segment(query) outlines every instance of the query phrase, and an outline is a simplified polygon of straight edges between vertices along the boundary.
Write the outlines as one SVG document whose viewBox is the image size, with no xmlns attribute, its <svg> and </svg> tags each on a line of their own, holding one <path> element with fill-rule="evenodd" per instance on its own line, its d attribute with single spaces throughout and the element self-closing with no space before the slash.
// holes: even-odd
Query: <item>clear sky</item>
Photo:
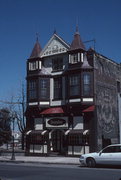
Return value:
<svg viewBox="0 0 121 180">
<path fill-rule="evenodd" d="M 96 51 L 113 60 L 119 63 L 121 62 L 121 0 L 0 0 L 0 85 L 0 99 L 4 100 L 5 99 L 12 95 L 16 95 L 21 85 L 21 81 L 25 81 L 26 73 L 26 61 L 29 57 L 36 41 L 36 33 L 39 33 L 39 41 L 42 47 L 43 48 L 51 37 L 53 34 L 55 28 L 58 35 L 62 37 L 67 43 L 71 43 L 75 30 L 78 18 L 79 31 L 83 41 L 90 40 L 96 38 Z M 87 46 L 93 46 L 92 43 Z"/>
</svg>

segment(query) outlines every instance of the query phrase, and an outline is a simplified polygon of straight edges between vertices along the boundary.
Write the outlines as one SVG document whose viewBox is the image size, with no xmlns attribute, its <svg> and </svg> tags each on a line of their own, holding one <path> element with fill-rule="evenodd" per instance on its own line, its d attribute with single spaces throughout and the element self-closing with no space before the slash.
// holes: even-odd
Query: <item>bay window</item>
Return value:
<svg viewBox="0 0 121 180">
<path fill-rule="evenodd" d="M 28 88 L 29 94 L 28 92 L 29 96 L 29 99 L 36 99 L 37 97 L 37 85 L 36 80 L 31 80 L 30 82 L 29 80 Z"/>
<path fill-rule="evenodd" d="M 80 95 L 80 75 L 72 75 L 74 76 L 70 76 L 69 81 L 70 97 L 71 96 L 75 96 Z"/>
<path fill-rule="evenodd" d="M 62 97 L 62 78 L 58 77 L 60 78 L 55 78 L 54 81 L 54 99 L 61 99 Z"/>
<path fill-rule="evenodd" d="M 90 73 L 85 73 L 87 72 L 83 73 L 83 96 L 90 96 L 92 93 L 92 88 L 91 75 Z"/>
</svg>

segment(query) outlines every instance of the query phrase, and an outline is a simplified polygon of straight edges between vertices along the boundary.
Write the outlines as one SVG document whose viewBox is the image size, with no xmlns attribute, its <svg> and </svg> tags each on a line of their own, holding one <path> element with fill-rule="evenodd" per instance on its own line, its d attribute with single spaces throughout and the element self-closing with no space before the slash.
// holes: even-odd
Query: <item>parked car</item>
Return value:
<svg viewBox="0 0 121 180">
<path fill-rule="evenodd" d="M 99 164 L 100 165 L 121 165 L 121 144 L 113 144 L 115 145 L 110 145 L 106 147 L 99 152 L 90 153 L 81 155 L 79 159 L 79 160 L 82 166 L 83 165 L 90 167 L 94 167 Z"/>
</svg>

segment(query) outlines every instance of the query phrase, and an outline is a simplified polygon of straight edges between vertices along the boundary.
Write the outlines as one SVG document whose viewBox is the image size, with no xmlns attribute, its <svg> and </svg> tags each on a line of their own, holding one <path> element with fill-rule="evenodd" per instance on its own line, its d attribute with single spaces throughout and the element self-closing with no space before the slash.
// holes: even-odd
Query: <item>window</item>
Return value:
<svg viewBox="0 0 121 180">
<path fill-rule="evenodd" d="M 33 99 L 37 98 L 37 94 L 36 81 L 34 80 L 33 80 L 29 81 L 28 89 L 29 91 L 29 99 Z"/>
<path fill-rule="evenodd" d="M 119 152 L 120 154 L 121 150 L 121 146 L 110 146 L 112 147 L 108 147 L 103 150 L 103 153 L 118 153 Z"/>
<path fill-rule="evenodd" d="M 42 78 L 44 79 L 40 79 L 40 98 L 43 99 L 48 99 L 49 97 L 50 88 L 49 85 L 49 79 L 47 78 Z"/>
<path fill-rule="evenodd" d="M 31 71 L 39 69 L 38 68 L 38 65 L 40 69 L 41 65 L 41 62 L 38 63 L 38 61 L 32 61 L 34 62 L 29 62 L 29 70 Z"/>
<path fill-rule="evenodd" d="M 80 95 L 80 76 L 78 75 L 73 75 L 75 76 L 71 76 L 69 80 L 70 90 L 70 96 L 73 96 Z"/>
<path fill-rule="evenodd" d="M 70 62 L 72 64 L 74 64 L 78 62 L 78 54 L 73 54 L 69 57 L 71 57 Z"/>
<path fill-rule="evenodd" d="M 34 134 L 30 134 L 28 137 L 30 144 L 46 144 L 48 140 L 48 135 L 47 134 L 43 135 L 39 134 L 40 133 L 36 133 Z"/>
<path fill-rule="evenodd" d="M 80 62 L 80 61 L 83 62 L 83 58 L 84 54 L 82 53 L 75 53 L 77 54 L 73 54 L 69 55 L 69 63 L 74 64 Z"/>
<path fill-rule="evenodd" d="M 84 144 L 83 143 L 83 135 L 81 134 L 70 134 L 68 137 L 68 144 L 74 146 L 78 145 L 77 146 Z"/>
<path fill-rule="evenodd" d="M 63 68 L 63 59 L 61 58 L 56 58 L 58 59 L 53 59 L 52 61 L 52 65 L 53 71 L 56 71 L 64 69 Z"/>
<path fill-rule="evenodd" d="M 91 95 L 91 75 L 89 73 L 85 73 L 84 75 L 83 73 L 83 94 L 84 96 L 88 96 Z"/>
<path fill-rule="evenodd" d="M 55 78 L 54 81 L 54 99 L 61 99 L 62 97 L 62 78 Z"/>
</svg>

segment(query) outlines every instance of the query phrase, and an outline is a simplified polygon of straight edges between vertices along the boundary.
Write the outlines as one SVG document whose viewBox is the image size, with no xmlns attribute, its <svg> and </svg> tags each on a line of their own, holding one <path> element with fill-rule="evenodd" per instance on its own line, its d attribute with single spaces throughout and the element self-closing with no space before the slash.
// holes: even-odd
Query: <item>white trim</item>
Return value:
<svg viewBox="0 0 121 180">
<path fill-rule="evenodd" d="M 50 102 L 39 102 L 40 105 L 49 105 Z"/>
<path fill-rule="evenodd" d="M 25 134 L 28 135 L 30 134 L 32 130 L 30 130 Z"/>
<path fill-rule="evenodd" d="M 44 135 L 47 131 L 48 130 L 43 130 L 45 131 L 42 131 L 41 135 Z"/>
<path fill-rule="evenodd" d="M 81 102 L 81 99 L 77 98 L 79 99 L 69 99 L 69 102 Z"/>
<path fill-rule="evenodd" d="M 70 131 L 71 130 L 67 130 L 65 133 L 65 135 L 68 135 Z"/>
<path fill-rule="evenodd" d="M 38 105 L 38 102 L 33 102 L 29 103 L 30 106 L 34 105 Z"/>
<path fill-rule="evenodd" d="M 83 98 L 82 101 L 85 102 L 93 102 L 93 98 Z"/>
<path fill-rule="evenodd" d="M 80 62 L 80 53 L 78 53 L 78 62 Z"/>
<path fill-rule="evenodd" d="M 71 63 L 71 55 L 69 53 L 69 63 Z"/>
<path fill-rule="evenodd" d="M 65 41 L 58 36 L 59 35 L 54 34 L 50 39 L 43 49 L 40 54 L 41 57 L 45 57 L 50 56 L 54 54 L 61 54 L 67 52 L 67 51 L 70 47 Z M 57 39 L 55 40 L 60 41 L 61 45 L 62 43 L 65 48 L 65 50 L 61 52 L 50 54 L 48 55 L 44 54 L 45 51 L 54 39 Z"/>
<path fill-rule="evenodd" d="M 84 130 L 83 135 L 87 135 L 85 134 L 89 133 L 89 130 L 87 129 L 88 130 Z"/>
<path fill-rule="evenodd" d="M 41 69 L 41 61 L 39 61 L 39 69 Z"/>
<path fill-rule="evenodd" d="M 84 55 L 85 54 L 81 53 L 81 62 L 85 61 L 84 60 Z"/>
</svg>

